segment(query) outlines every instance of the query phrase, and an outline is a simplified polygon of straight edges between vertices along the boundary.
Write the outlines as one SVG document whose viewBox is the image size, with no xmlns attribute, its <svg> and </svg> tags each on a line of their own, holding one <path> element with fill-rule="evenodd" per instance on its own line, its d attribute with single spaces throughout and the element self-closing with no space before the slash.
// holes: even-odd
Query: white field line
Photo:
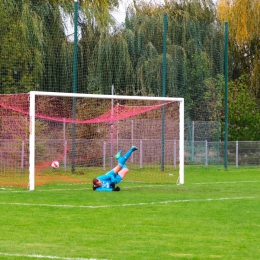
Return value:
<svg viewBox="0 0 260 260">
<path fill-rule="evenodd" d="M 212 184 L 210 185 L 215 184 L 232 184 L 247 183 L 256 183 L 260 182 L 260 181 L 230 181 L 228 182 L 211 182 L 197 183 L 193 183 L 191 184 L 202 185 L 206 185 L 210 184 L 208 185 Z"/>
<path fill-rule="evenodd" d="M 88 258 L 72 258 L 64 257 L 54 256 L 50 256 L 34 254 L 30 254 L 26 255 L 22 254 L 15 254 L 0 252 L 0 257 L 1 255 L 3 256 L 18 257 L 35 258 L 39 258 L 52 259 L 69 260 L 107 260 L 105 259 Z"/>
<path fill-rule="evenodd" d="M 92 187 L 88 187 L 86 188 L 68 188 L 56 189 L 52 189 L 44 190 L 36 189 L 37 192 L 45 192 L 66 191 L 73 191 L 88 190 L 92 190 Z M 22 193 L 32 192 L 34 191 L 24 190 L 14 190 L 10 188 L 0 188 L 0 194 L 1 192 L 5 192 Z"/>
<path fill-rule="evenodd" d="M 99 208 L 120 207 L 132 207 L 149 205 L 153 205 L 168 204 L 175 203 L 204 202 L 219 201 L 240 200 L 259 199 L 259 197 L 255 197 L 251 196 L 252 197 L 239 197 L 227 198 L 229 197 L 223 198 L 216 198 L 198 199 L 194 199 L 174 200 L 170 200 L 154 202 L 149 202 L 131 203 L 127 204 L 101 205 L 79 205 L 59 204 L 45 204 L 25 203 L 16 202 L 10 203 L 4 202 L 0 202 L 0 205 L 10 205 L 21 206 L 42 207 L 52 207 L 73 208 L 78 208 L 95 209 Z"/>
<path fill-rule="evenodd" d="M 69 187 L 82 185 L 86 185 L 88 187 L 84 188 L 62 188 L 50 189 L 46 190 L 44 189 L 40 189 L 36 188 L 36 191 L 41 192 L 63 191 L 73 191 L 88 190 L 92 190 L 91 184 L 87 183 L 86 184 L 82 183 L 80 184 L 67 184 L 57 185 L 60 186 L 69 186 Z M 229 181 L 225 182 L 210 182 L 194 183 L 190 183 L 188 184 L 201 185 L 205 185 L 224 184 L 230 184 L 249 183 L 259 183 L 260 181 Z M 155 184 L 141 185 L 128 187 L 124 187 L 124 189 L 129 189 L 147 187 L 154 187 L 171 186 L 175 186 L 175 184 L 171 183 L 173 184 Z M 0 192 L 2 191 L 18 193 L 23 192 L 30 192 L 32 191 L 26 190 L 13 190 L 14 187 L 0 187 Z M 185 183 L 184 186 L 185 188 Z"/>
</svg>

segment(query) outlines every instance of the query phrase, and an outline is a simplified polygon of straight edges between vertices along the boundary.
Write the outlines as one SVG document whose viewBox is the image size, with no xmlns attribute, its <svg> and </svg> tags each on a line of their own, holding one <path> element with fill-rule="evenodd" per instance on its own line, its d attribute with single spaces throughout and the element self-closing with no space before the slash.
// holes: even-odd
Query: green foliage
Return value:
<svg viewBox="0 0 260 260">
<path fill-rule="evenodd" d="M 260 101 L 260 74 L 259 55 L 260 43 L 259 39 L 260 27 L 260 2 L 256 0 L 252 1 L 244 0 L 237 0 L 229 1 L 219 0 L 217 6 L 217 16 L 219 20 L 228 22 L 229 38 L 229 74 L 230 80 L 235 80 L 244 74 L 248 74 L 248 90 L 250 94 L 256 97 L 258 106 Z"/>
<path fill-rule="evenodd" d="M 1 8 L 5 11 L 0 22 L 2 30 L 0 32 L 1 45 L 0 50 L 0 69 L 2 78 L 1 79 L 1 93 L 24 93 L 35 88 L 37 88 L 39 75 L 41 70 L 38 66 L 33 65 L 39 61 L 38 53 L 40 53 L 30 45 L 30 41 L 27 37 L 27 32 L 31 29 L 26 26 L 28 25 L 22 22 L 23 17 L 27 18 L 31 17 L 27 12 L 26 4 L 22 10 L 20 6 L 13 3 L 10 4 L 5 1 L 1 1 Z M 29 21 L 33 24 L 35 21 L 34 17 Z M 34 37 L 34 43 L 36 44 L 38 38 Z M 40 26 L 36 26 L 40 32 Z"/>
<path fill-rule="evenodd" d="M 219 104 L 221 87 L 219 77 L 223 72 L 223 25 L 215 22 L 215 10 L 211 1 L 184 1 L 180 3 L 172 0 L 163 5 L 153 5 L 143 2 L 129 8 L 124 27 L 108 28 L 109 20 L 107 16 L 107 10 L 117 5 L 117 1 L 99 1 L 91 3 L 80 1 L 78 26 L 80 35 L 78 43 L 77 64 L 77 91 L 83 93 L 111 94 L 111 86 L 114 85 L 115 94 L 126 95 L 141 95 L 158 96 L 162 95 L 163 60 L 164 16 L 166 12 L 168 19 L 167 29 L 166 72 L 166 96 L 185 97 L 185 114 L 186 120 L 220 120 Z M 73 43 L 65 34 L 63 16 L 72 17 L 73 5 L 67 1 L 18 2 L 14 1 L 9 7 L 5 0 L 0 0 L 3 9 L 7 8 L 7 13 L 0 12 L 3 19 L 0 23 L 0 39 L 2 44 L 0 48 L 0 85 L 2 93 L 19 93 L 34 90 L 68 92 L 72 92 L 73 74 Z M 104 17 L 98 21 L 92 18 L 105 7 L 109 8 L 103 12 Z"/>
<path fill-rule="evenodd" d="M 111 87 L 113 83 L 116 94 L 161 96 L 162 92 L 163 22 L 164 13 L 168 14 L 167 43 L 167 52 L 166 59 L 167 65 L 166 96 L 180 96 L 185 98 L 185 111 L 186 119 L 195 120 L 218 121 L 220 117 L 220 103 L 221 75 L 223 71 L 223 25 L 216 22 L 216 11 L 213 2 L 209 0 L 176 1 L 172 0 L 162 5 L 155 5 L 141 1 L 129 7 L 124 27 L 112 28 L 107 27 L 113 22 L 108 12 L 118 5 L 118 1 L 99 1 L 91 2 L 79 1 L 80 15 L 78 24 L 81 35 L 78 48 L 78 92 L 89 93 L 111 94 Z M 12 93 L 24 93 L 33 90 L 72 92 L 73 75 L 73 43 L 65 35 L 63 15 L 73 19 L 74 1 L 67 0 L 39 1 L 14 1 L 0 0 L 0 74 L 0 92 L 5 94 Z M 229 135 L 232 140 L 258 140 L 259 98 L 259 62 L 257 32 L 250 29 L 258 23 L 259 4 L 253 2 L 247 5 L 245 1 L 233 5 L 228 8 L 222 8 L 224 1 L 218 6 L 219 18 L 229 17 L 231 37 L 230 48 L 230 75 L 232 80 L 239 79 L 230 83 Z M 239 30 L 235 27 L 239 12 L 243 16 L 241 22 L 246 19 L 246 11 L 252 4 L 254 12 L 247 24 L 243 23 L 238 24 L 244 30 Z M 241 44 L 236 44 L 236 34 L 240 42 L 246 40 L 247 44 L 243 49 Z M 246 78 L 238 78 L 243 73 L 251 76 Z M 236 88 L 233 82 L 240 82 Z"/>
<path fill-rule="evenodd" d="M 5 14 L 4 24 L 10 15 L 14 17 L 10 20 L 6 30 L 0 32 L 2 40 L 0 58 L 0 68 L 3 75 L 2 82 L 2 93 L 25 93 L 29 91 L 38 89 L 51 90 L 55 89 L 59 90 L 61 85 L 66 89 L 66 83 L 61 78 L 63 69 L 62 68 L 63 63 L 61 61 L 64 53 L 67 59 L 71 57 L 64 47 L 63 41 L 65 40 L 60 12 L 58 6 L 32 4 L 28 3 L 18 3 L 12 5 Z M 4 10 L 9 4 L 2 0 L 1 4 Z M 46 72 L 49 76 L 46 78 Z M 41 87 L 46 84 L 45 88 Z M 56 53 L 62 53 L 59 55 Z"/>
<path fill-rule="evenodd" d="M 238 140 L 239 141 L 245 140 L 250 141 L 255 141 L 260 139 L 260 113 L 259 108 L 257 105 L 256 98 L 252 96 L 248 90 L 247 81 L 248 83 L 248 76 L 244 75 L 238 79 L 234 81 L 229 83 L 229 87 L 228 91 L 229 95 L 228 108 L 228 114 L 229 128 L 228 130 L 229 140 L 232 141 Z"/>
<path fill-rule="evenodd" d="M 130 46 L 136 46 L 136 50 L 131 52 L 136 57 L 131 59 L 137 61 L 137 88 L 141 93 L 145 93 L 149 95 L 162 95 L 162 55 L 163 15 L 166 9 L 168 16 L 167 43 L 167 88 L 166 95 L 171 96 L 181 96 L 185 98 L 185 112 L 186 118 L 193 120 L 219 120 L 220 116 L 220 101 L 221 82 L 218 76 L 222 74 L 223 60 L 223 56 L 219 55 L 223 49 L 223 30 L 220 24 L 205 24 L 198 20 L 203 20 L 202 16 L 198 19 L 191 10 L 201 8 L 200 12 L 205 11 L 198 1 L 194 1 L 194 3 L 187 2 L 171 5 L 169 3 L 165 9 L 155 6 L 148 6 L 144 4 L 139 8 L 136 15 L 134 10 L 130 10 L 126 20 L 126 29 L 136 35 L 134 41 L 137 43 Z M 214 102 L 215 111 L 212 114 L 210 102 Z M 208 98 L 209 92 L 213 90 L 212 99 Z M 215 84 L 208 89 L 210 80 Z M 219 99 L 213 101 L 213 97 Z M 147 55 L 147 53 L 152 53 L 152 55 Z M 201 104 L 205 105 L 204 109 Z"/>
</svg>

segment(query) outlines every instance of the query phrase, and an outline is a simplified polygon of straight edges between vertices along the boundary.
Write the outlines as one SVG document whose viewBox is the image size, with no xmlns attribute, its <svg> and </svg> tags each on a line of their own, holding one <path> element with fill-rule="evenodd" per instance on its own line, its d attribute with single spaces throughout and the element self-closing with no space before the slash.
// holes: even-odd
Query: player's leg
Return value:
<svg viewBox="0 0 260 260">
<path fill-rule="evenodd" d="M 119 164 L 112 170 L 114 174 L 118 174 L 121 169 L 123 168 L 122 165 Z"/>
<path fill-rule="evenodd" d="M 129 170 L 125 164 L 123 165 L 121 165 L 120 162 L 117 166 L 105 174 L 108 175 L 109 175 L 111 179 L 111 183 L 118 184 L 125 176 L 128 172 Z"/>
<path fill-rule="evenodd" d="M 123 165 L 119 163 L 119 164 L 114 167 L 113 169 L 106 173 L 106 175 L 114 175 L 118 174 L 119 171 L 123 168 L 124 168 L 124 165 Z"/>
<path fill-rule="evenodd" d="M 135 146 L 132 146 L 122 157 L 121 155 L 121 151 L 115 156 L 118 156 L 118 160 L 119 164 L 121 164 L 123 166 L 134 151 L 138 150 L 139 149 Z"/>
<path fill-rule="evenodd" d="M 123 166 L 120 164 L 118 164 L 113 170 L 116 175 L 115 174 L 116 182 L 117 183 L 119 183 L 125 176 L 128 172 L 129 170 L 125 164 Z M 118 177 L 120 178 L 117 178 Z"/>
<path fill-rule="evenodd" d="M 130 170 L 126 167 L 124 168 L 118 172 L 118 175 L 123 179 L 129 171 Z"/>
<path fill-rule="evenodd" d="M 123 179 L 129 171 L 129 170 L 125 164 L 120 171 L 118 173 L 115 178 L 115 184 L 117 184 L 123 180 Z M 120 190 L 119 186 L 118 189 Z"/>
</svg>

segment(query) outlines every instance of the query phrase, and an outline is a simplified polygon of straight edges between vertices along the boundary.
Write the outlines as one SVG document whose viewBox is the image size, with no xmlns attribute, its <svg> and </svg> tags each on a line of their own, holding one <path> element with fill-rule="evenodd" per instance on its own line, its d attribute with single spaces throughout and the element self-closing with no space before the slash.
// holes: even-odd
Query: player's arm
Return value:
<svg viewBox="0 0 260 260">
<path fill-rule="evenodd" d="M 112 188 L 99 187 L 95 188 L 95 191 L 104 191 L 109 192 L 113 191 L 113 188 Z"/>
<path fill-rule="evenodd" d="M 116 187 L 107 188 L 103 187 L 99 187 L 95 188 L 95 191 L 109 191 L 107 192 L 116 191 L 120 191 L 120 188 L 118 186 Z"/>
</svg>

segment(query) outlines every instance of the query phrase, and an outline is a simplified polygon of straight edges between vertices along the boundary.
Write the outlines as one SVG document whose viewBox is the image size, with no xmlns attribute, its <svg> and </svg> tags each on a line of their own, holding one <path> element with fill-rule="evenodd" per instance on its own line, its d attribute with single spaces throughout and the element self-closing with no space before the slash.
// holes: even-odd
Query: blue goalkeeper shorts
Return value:
<svg viewBox="0 0 260 260">
<path fill-rule="evenodd" d="M 107 171 L 106 175 L 114 175 L 115 181 L 116 184 L 122 181 L 122 177 L 118 174 L 115 174 L 114 170 L 112 170 L 108 172 Z"/>
</svg>

